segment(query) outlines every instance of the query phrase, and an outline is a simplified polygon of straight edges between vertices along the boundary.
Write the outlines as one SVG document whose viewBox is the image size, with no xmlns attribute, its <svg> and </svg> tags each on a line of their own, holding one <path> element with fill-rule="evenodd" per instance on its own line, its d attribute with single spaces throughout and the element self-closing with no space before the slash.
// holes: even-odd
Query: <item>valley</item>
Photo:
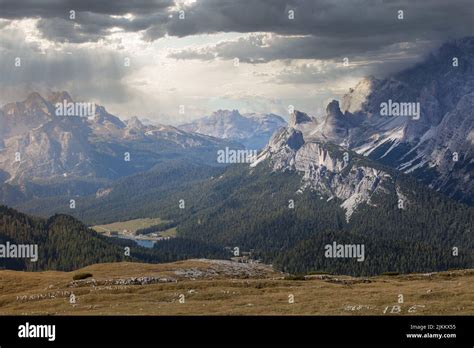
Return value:
<svg viewBox="0 0 474 348">
<path fill-rule="evenodd" d="M 137 219 L 125 221 L 121 221 L 108 224 L 102 225 L 93 226 L 92 229 L 99 233 L 107 232 L 109 233 L 119 233 L 135 235 L 139 229 L 147 228 L 159 224 L 163 222 L 160 218 L 146 218 L 144 219 Z"/>
<path fill-rule="evenodd" d="M 0 301 L 0 348 L 35 346 L 183 346 L 327 346 L 473 346 L 474 303 L 474 0 L 214 0 L 90 1 L 62 0 L 22 1 L 0 0 Z"/>
<path fill-rule="evenodd" d="M 0 241 L 39 244 L 39 259 L 36 265 L 17 260 L 6 260 L 1 267 L 32 271 L 69 271 L 98 263 L 121 262 L 164 263 L 196 258 L 231 259 L 234 248 L 252 253 L 252 258 L 274 266 L 275 270 L 295 275 L 322 272 L 359 277 L 374 277 L 387 272 L 405 274 L 447 271 L 451 269 L 473 269 L 473 244 L 474 208 L 472 204 L 472 75 L 474 38 L 468 37 L 448 42 L 415 65 L 384 78 L 365 77 L 338 100 L 330 100 L 323 112 L 313 115 L 292 108 L 287 121 L 274 113 L 251 113 L 220 109 L 207 116 L 176 126 L 143 122 L 136 115 L 124 121 L 96 103 L 90 116 L 57 117 L 53 109 L 57 102 L 75 103 L 66 91 L 43 96 L 35 91 L 22 101 L 4 105 L 0 112 L 2 150 L 0 154 L 0 201 L 7 206 L 0 208 Z M 384 105 L 412 104 L 417 106 L 414 117 L 385 116 Z M 354 253 L 324 255 L 326 245 L 361 247 L 354 263 Z M 249 161 L 220 155 L 231 151 L 258 154 Z M 455 68 L 449 65 L 453 51 L 462 55 L 463 65 Z M 132 248 L 131 256 L 123 253 L 125 248 Z"/>
<path fill-rule="evenodd" d="M 133 240 L 139 245 L 145 247 L 152 248 L 156 242 L 170 239 L 176 237 L 176 227 L 167 228 L 173 224 L 168 221 L 164 221 L 158 218 L 147 218 L 145 219 L 137 219 L 112 223 L 104 225 L 100 225 L 92 226 L 91 228 L 98 233 L 113 238 L 123 238 Z"/>
</svg>

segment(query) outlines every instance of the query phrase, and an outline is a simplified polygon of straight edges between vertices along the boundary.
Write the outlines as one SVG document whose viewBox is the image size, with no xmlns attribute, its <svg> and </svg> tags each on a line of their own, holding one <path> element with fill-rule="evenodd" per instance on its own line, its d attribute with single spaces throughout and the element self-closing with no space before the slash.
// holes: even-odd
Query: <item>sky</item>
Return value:
<svg viewBox="0 0 474 348">
<path fill-rule="evenodd" d="M 37 91 L 45 95 L 52 91 L 66 90 L 78 101 L 95 102 L 105 106 L 108 111 L 124 119 L 135 116 L 169 124 L 180 124 L 209 114 L 218 109 L 237 109 L 241 112 L 273 113 L 286 116 L 290 105 L 313 116 L 322 115 L 328 102 L 339 98 L 365 76 L 371 75 L 382 78 L 416 63 L 445 41 L 473 35 L 474 2 L 470 0 L 161 0 L 0 0 L 0 104 L 22 100 L 31 92 Z"/>
</svg>

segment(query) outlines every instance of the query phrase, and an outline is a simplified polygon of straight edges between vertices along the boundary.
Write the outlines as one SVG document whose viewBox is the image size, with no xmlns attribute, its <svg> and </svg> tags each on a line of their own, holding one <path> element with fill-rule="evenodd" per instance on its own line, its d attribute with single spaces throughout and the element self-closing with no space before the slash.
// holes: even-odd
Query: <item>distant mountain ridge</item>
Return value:
<svg viewBox="0 0 474 348">
<path fill-rule="evenodd" d="M 286 121 L 280 116 L 273 114 L 260 114 L 254 113 L 244 114 L 240 114 L 238 110 L 218 110 L 211 115 L 179 126 L 183 130 L 211 136 L 223 139 L 227 139 L 240 142 L 249 149 L 259 150 L 267 143 L 273 133 L 280 128 L 286 126 Z"/>
<path fill-rule="evenodd" d="M 0 109 L 0 180 L 5 183 L 0 189 L 0 199 L 5 203 L 15 203 L 10 199 L 15 196 L 19 199 L 40 193 L 33 185 L 46 185 L 41 194 L 56 194 L 55 190 L 61 185 L 60 192 L 81 195 L 90 193 L 108 181 L 147 170 L 160 163 L 185 157 L 190 161 L 202 161 L 216 164 L 217 151 L 227 146 L 237 148 L 243 147 L 236 143 L 204 135 L 187 132 L 172 126 L 160 125 L 145 125 L 136 117 L 125 122 L 108 112 L 103 106 L 79 102 L 75 102 L 67 92 L 52 93 L 47 99 L 36 93 L 31 93 L 25 101 L 7 104 Z M 83 104 L 91 107 L 92 113 L 85 116 L 57 115 L 56 103 L 73 106 Z"/>
</svg>

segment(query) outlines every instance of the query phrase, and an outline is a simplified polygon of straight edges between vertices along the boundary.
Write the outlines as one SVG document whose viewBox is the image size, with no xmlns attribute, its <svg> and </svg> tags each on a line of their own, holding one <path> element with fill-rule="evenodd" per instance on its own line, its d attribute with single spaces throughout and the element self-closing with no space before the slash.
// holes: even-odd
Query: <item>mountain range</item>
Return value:
<svg viewBox="0 0 474 348">
<path fill-rule="evenodd" d="M 321 123 L 307 120 L 298 123 L 297 128 L 303 131 L 305 139 L 316 139 L 336 144 L 415 176 L 434 189 L 461 201 L 472 204 L 474 195 L 474 181 L 472 175 L 474 167 L 473 145 L 474 141 L 474 45 L 474 37 L 469 37 L 447 43 L 420 63 L 385 79 L 365 78 L 343 96 L 341 104 L 334 100 L 327 107 L 327 112 Z M 418 116 L 387 116 L 382 113 L 384 103 L 395 105 L 419 103 L 420 111 Z"/>
<path fill-rule="evenodd" d="M 213 164 L 217 165 L 216 158 L 217 151 L 227 146 L 236 149 L 242 148 L 242 144 L 196 133 L 187 132 L 172 126 L 156 124 L 144 124 L 135 116 L 125 122 L 106 111 L 103 106 L 93 104 L 91 108 L 92 112 L 85 117 L 73 114 L 65 116 L 57 114 L 57 104 L 78 105 L 82 102 L 75 102 L 67 92 L 53 93 L 46 98 L 35 92 L 22 102 L 10 103 L 0 108 L 0 171 L 0 198 L 4 203 L 15 204 L 35 197 L 52 196 L 60 194 L 81 195 L 92 193 L 116 179 L 148 170 L 155 166 L 180 159 Z"/>
<path fill-rule="evenodd" d="M 286 126 L 286 121 L 280 116 L 273 114 L 260 114 L 256 113 L 240 114 L 238 110 L 218 110 L 210 116 L 199 119 L 189 123 L 183 124 L 178 127 L 186 131 L 207 135 L 223 139 L 227 139 L 242 143 L 246 148 L 254 150 L 259 150 L 264 147 L 274 132 L 280 128 Z"/>
<path fill-rule="evenodd" d="M 312 116 L 296 109 L 290 116 L 288 123 L 276 115 L 242 115 L 237 111 L 218 111 L 211 116 L 179 127 L 145 125 L 136 118 L 123 122 L 97 105 L 94 115 L 86 118 L 60 118 L 51 115 L 54 98 L 46 100 L 35 93 L 24 102 L 5 106 L 1 114 L 6 125 L 2 132 L 4 149 L 0 154 L 0 164 L 6 183 L 3 187 L 3 197 L 15 196 L 6 187 L 33 193 L 29 198 L 14 203 L 22 211 L 44 216 L 56 213 L 70 214 L 90 225 L 144 217 L 158 217 L 176 223 L 178 239 L 161 243 L 154 248 L 172 247 L 174 257 L 194 243 L 207 252 L 237 247 L 284 271 L 295 273 L 317 271 L 362 275 L 371 275 L 389 271 L 404 272 L 423 272 L 472 267 L 474 212 L 472 166 L 473 135 L 474 37 L 448 42 L 418 65 L 383 79 L 367 77 L 345 95 L 341 102 L 334 100 L 327 105 L 325 115 Z M 31 188 L 31 182 L 66 177 L 101 178 L 90 191 L 82 190 L 75 210 L 69 209 L 70 187 L 43 195 Z M 270 138 L 253 163 L 222 166 L 215 166 L 215 150 L 237 142 L 248 148 L 259 147 L 270 133 Z M 367 252 L 364 262 L 325 257 L 324 246 L 336 243 L 364 245 Z M 137 159 L 134 167 L 124 170 L 123 154 L 129 148 Z M 12 164 L 11 159 L 17 149 L 26 154 L 25 164 Z M 111 180 L 107 172 L 113 162 L 121 173 Z M 453 65 L 453 57 L 457 58 L 458 65 Z M 28 117 L 36 118 L 30 125 Z"/>
</svg>

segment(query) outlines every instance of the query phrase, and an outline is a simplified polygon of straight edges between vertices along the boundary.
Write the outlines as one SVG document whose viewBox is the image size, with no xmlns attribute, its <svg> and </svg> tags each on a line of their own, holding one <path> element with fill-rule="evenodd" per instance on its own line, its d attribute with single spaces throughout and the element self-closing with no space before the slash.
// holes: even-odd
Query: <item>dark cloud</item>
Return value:
<svg viewBox="0 0 474 348">
<path fill-rule="evenodd" d="M 87 12 L 108 15 L 124 15 L 128 13 L 143 15 L 153 13 L 156 11 L 161 11 L 174 5 L 174 0 L 116 0 L 112 1 L 108 0 L 11 0 L 0 0 L 0 17 L 7 19 L 36 18 L 69 18 L 69 11 L 74 10 L 77 12 Z"/>
<path fill-rule="evenodd" d="M 324 60 L 336 60 L 341 62 L 345 57 L 354 62 L 372 60 L 368 62 L 372 64 L 374 60 L 383 61 L 398 59 L 405 61 L 411 61 L 415 60 L 425 53 L 431 51 L 443 41 L 439 40 L 426 40 L 413 43 L 401 41 L 387 42 L 385 38 L 379 37 L 369 38 L 357 38 L 353 39 L 343 38 L 336 40 L 312 36 L 283 36 L 270 34 L 252 34 L 234 41 L 227 41 L 205 47 L 195 48 L 188 48 L 174 51 L 168 56 L 179 59 L 211 60 L 217 58 L 227 60 L 238 58 L 241 62 L 254 63 L 265 63 L 275 60 L 309 59 Z"/>
<path fill-rule="evenodd" d="M 193 59 L 208 60 L 217 57 L 224 59 L 232 59 L 238 57 L 240 61 L 252 63 L 264 63 L 272 60 L 293 59 L 331 59 L 362 54 L 372 49 L 377 49 L 386 45 L 391 45 L 393 42 L 387 42 L 385 38 L 380 37 L 368 38 L 343 38 L 336 40 L 329 38 L 310 36 L 284 36 L 276 35 L 257 34 L 234 41 L 228 41 L 219 43 L 213 46 L 195 49 L 191 48 L 178 51 L 169 55 L 172 57 L 180 59 Z"/>
<path fill-rule="evenodd" d="M 187 49 L 183 50 L 180 50 L 176 52 L 169 55 L 169 57 L 185 60 L 195 59 L 200 60 L 210 60 L 214 59 L 218 56 L 218 52 L 214 53 L 212 49 Z"/>
<path fill-rule="evenodd" d="M 295 35 L 312 36 L 316 37 L 314 44 L 324 44 L 334 40 L 344 40 L 371 47 L 398 42 L 422 39 L 444 39 L 472 35 L 474 8 L 472 0 L 337 0 L 201 0 L 189 5 L 179 7 L 185 11 L 185 19 L 178 19 L 176 3 L 172 0 L 114 0 L 61 0 L 0 0 L 0 18 L 12 19 L 27 18 L 41 18 L 39 28 L 47 38 L 53 40 L 75 42 L 95 41 L 109 34 L 109 29 L 117 27 L 130 32 L 144 31 L 144 40 L 155 40 L 166 35 L 182 37 L 192 35 L 225 32 L 271 32 L 284 36 Z M 76 21 L 69 21 L 69 12 L 72 9 L 76 11 Z M 397 19 L 397 10 L 403 10 L 405 19 L 401 21 Z M 134 19 L 116 18 L 126 14 L 132 14 Z M 288 18 L 288 11 L 294 11 L 295 19 Z M 301 44 L 311 44 L 300 39 Z"/>
<path fill-rule="evenodd" d="M 53 20 L 42 19 L 38 22 L 37 27 L 42 33 L 45 37 L 50 38 L 54 38 L 54 41 L 59 42 L 84 43 L 85 42 L 96 42 L 103 37 L 104 33 L 100 30 L 95 33 L 86 33 L 81 30 L 76 30 L 78 29 L 72 21 L 59 18 Z"/>
<path fill-rule="evenodd" d="M 47 39 L 57 42 L 69 42 L 73 43 L 94 42 L 109 35 L 112 28 L 119 28 L 127 32 L 135 32 L 148 29 L 151 31 L 156 32 L 153 28 L 158 23 L 165 25 L 168 20 L 168 13 L 174 4 L 174 0 L 116 0 L 112 2 L 108 0 L 67 0 L 63 1 L 53 0 L 26 0 L 20 1 L 0 0 L 0 18 L 9 19 L 39 18 L 38 29 Z M 70 14 L 71 10 L 75 11 L 75 18 L 70 20 Z M 133 15 L 131 19 L 120 17 L 128 14 Z"/>
<path fill-rule="evenodd" d="M 224 31 L 239 32 L 270 32 L 276 34 L 269 38 L 261 33 L 234 41 L 223 42 L 206 48 L 188 49 L 172 53 L 172 57 L 180 59 L 195 59 L 208 60 L 217 57 L 224 59 L 232 59 L 236 57 L 245 62 L 256 63 L 282 59 L 329 59 L 358 56 L 386 48 L 398 43 L 411 43 L 431 41 L 436 43 L 449 39 L 473 35 L 474 31 L 473 23 L 474 7 L 472 0 L 461 0 L 449 1 L 439 0 L 421 1 L 411 0 L 389 1 L 361 0 L 341 1 L 260 1 L 257 6 L 248 1 L 236 1 L 232 3 L 214 0 L 208 0 L 192 8 L 183 23 L 170 22 L 168 26 L 169 34 L 179 36 L 189 35 L 193 33 L 208 33 Z M 289 20 L 287 14 L 289 10 L 294 10 L 295 20 Z M 399 9 L 403 11 L 404 20 L 397 19 Z"/>
<path fill-rule="evenodd" d="M 129 87 L 123 82 L 131 71 L 124 68 L 120 51 L 110 51 L 104 46 L 98 54 L 97 48 L 88 48 L 77 45 L 65 45 L 63 51 L 41 55 L 40 45 L 16 36 L 4 26 L 11 19 L 38 18 L 37 28 L 43 36 L 53 42 L 66 43 L 85 43 L 108 39 L 113 29 L 119 28 L 124 32 L 143 33 L 143 40 L 152 41 L 166 36 L 183 37 L 203 34 L 224 33 L 252 33 L 234 41 L 225 41 L 209 46 L 174 51 L 171 56 L 178 59 L 198 59 L 207 61 L 239 58 L 242 62 L 261 63 L 282 59 L 290 68 L 275 74 L 272 82 L 283 84 L 308 84 L 314 81 L 328 81 L 344 76 L 347 72 L 356 74 L 391 71 L 415 60 L 438 44 L 448 39 L 474 35 L 473 17 L 474 11 L 473 0 L 201 0 L 179 7 L 173 0 L 0 0 L 0 96 L 5 96 L 4 90 L 15 86 L 33 90 L 40 86 L 68 90 L 86 97 L 100 95 L 104 102 L 111 101 L 119 103 L 132 94 Z M 346 56 L 352 61 L 360 63 L 358 70 L 351 67 L 348 71 L 326 66 L 323 70 L 302 66 L 291 67 L 292 59 L 312 59 L 339 62 Z M 19 69 L 12 69 L 13 58 L 22 56 L 23 66 Z M 397 10 L 404 10 L 404 20 L 397 20 Z M 77 11 L 75 20 L 69 19 L 69 10 Z M 179 19 L 178 9 L 184 10 L 185 18 Z M 294 11 L 295 19 L 288 19 L 289 11 Z M 64 50 L 69 50 L 73 54 L 67 55 Z"/>
<path fill-rule="evenodd" d="M 472 19 L 474 12 L 473 0 L 396 0 L 392 1 L 374 0 L 268 0 L 255 1 L 251 0 L 200 0 L 186 10 L 186 19 L 171 21 L 166 24 L 170 36 L 185 36 L 199 33 L 236 32 L 271 32 L 283 35 L 310 35 L 328 38 L 368 38 L 376 36 L 387 37 L 404 35 L 413 39 L 412 35 L 439 38 L 440 35 L 457 37 L 473 31 Z M 397 20 L 398 10 L 404 10 L 404 21 Z M 294 20 L 289 19 L 289 11 L 294 11 Z"/>
<path fill-rule="evenodd" d="M 290 65 L 280 71 L 269 80 L 273 83 L 294 85 L 303 84 L 318 84 L 322 86 L 329 85 L 334 82 L 348 77 L 355 78 L 362 78 L 370 75 L 374 75 L 380 78 L 388 76 L 403 69 L 411 66 L 416 62 L 422 60 L 423 55 L 405 55 L 399 58 L 386 58 L 386 54 L 380 52 L 382 56 L 376 57 L 366 57 L 363 62 L 350 60 L 348 66 L 343 65 L 343 61 L 326 61 L 320 65 L 306 64 Z"/>
</svg>

